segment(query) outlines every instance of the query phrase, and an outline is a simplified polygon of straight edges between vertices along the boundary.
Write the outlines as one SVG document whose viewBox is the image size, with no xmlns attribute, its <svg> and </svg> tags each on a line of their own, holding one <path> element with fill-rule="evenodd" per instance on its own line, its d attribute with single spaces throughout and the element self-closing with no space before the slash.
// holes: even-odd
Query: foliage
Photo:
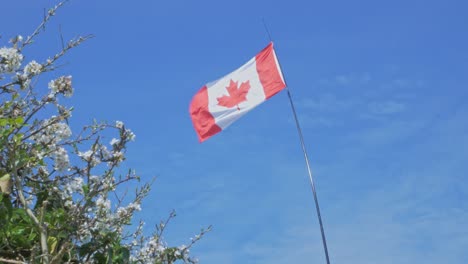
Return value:
<svg viewBox="0 0 468 264">
<path fill-rule="evenodd" d="M 140 210 L 141 202 L 150 190 L 150 184 L 144 184 L 137 188 L 131 201 L 120 191 L 127 183 L 140 179 L 131 169 L 124 175 L 118 175 L 118 168 L 125 159 L 127 144 L 136 137 L 120 120 L 112 124 L 95 122 L 85 127 L 74 137 L 68 123 L 73 109 L 58 103 L 65 97 L 72 97 L 74 90 L 71 76 L 62 76 L 50 81 L 47 90 L 41 86 L 37 78 L 57 69 L 56 63 L 70 50 L 93 36 L 78 37 L 63 45 L 62 50 L 43 62 L 31 61 L 25 62 L 23 52 L 37 37 L 64 2 L 63 1 L 47 12 L 42 22 L 32 34 L 24 39 L 19 35 L 10 40 L 9 46 L 0 47 L 0 257 L 0 262 L 12 263 L 173 263 L 178 260 L 188 263 L 196 262 L 189 255 L 189 248 L 211 228 L 204 230 L 191 241 L 188 246 L 170 247 L 163 240 L 163 232 L 169 220 L 176 216 L 172 212 L 168 219 L 157 226 L 153 234 L 147 237 L 143 233 L 143 221 L 133 233 L 124 228 L 131 224 L 135 212 Z M 115 137 L 108 143 L 103 141 L 102 133 L 114 133 Z"/>
</svg>

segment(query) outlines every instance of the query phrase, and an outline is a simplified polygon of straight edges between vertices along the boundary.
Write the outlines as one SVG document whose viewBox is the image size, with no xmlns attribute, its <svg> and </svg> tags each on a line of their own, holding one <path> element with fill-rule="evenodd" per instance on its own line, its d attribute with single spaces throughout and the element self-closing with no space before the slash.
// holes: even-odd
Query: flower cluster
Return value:
<svg viewBox="0 0 468 264">
<path fill-rule="evenodd" d="M 57 147 L 52 153 L 55 162 L 54 167 L 55 170 L 62 171 L 68 169 L 69 165 L 69 157 L 67 151 L 62 147 Z"/>
<path fill-rule="evenodd" d="M 38 130 L 37 134 L 32 136 L 36 143 L 38 143 L 49 146 L 54 147 L 61 141 L 69 138 L 72 134 L 70 127 L 66 123 L 62 123 L 58 122 L 56 118 L 52 118 L 44 120 L 40 130 Z"/>
<path fill-rule="evenodd" d="M 53 95 L 62 94 L 66 97 L 70 97 L 73 95 L 72 78 L 71 76 L 62 76 L 54 80 L 50 81 L 48 86 L 51 90 L 51 94 Z"/>
<path fill-rule="evenodd" d="M 69 127 L 66 123 L 57 123 L 56 119 L 52 118 L 52 119 L 44 121 L 41 129 L 37 131 L 37 133 L 31 136 L 35 143 L 41 146 L 42 151 L 36 151 L 35 154 L 38 159 L 42 159 L 48 155 L 55 161 L 54 169 L 60 171 L 66 171 L 69 167 L 69 158 L 67 150 L 63 147 L 58 144 L 61 142 L 69 138 L 72 133 Z"/>
<path fill-rule="evenodd" d="M 100 163 L 101 163 L 100 159 L 94 155 L 96 153 L 91 150 L 89 150 L 85 152 L 78 152 L 78 156 L 84 160 L 84 161 L 89 162 L 90 166 L 93 167 L 94 167 Z"/>
<path fill-rule="evenodd" d="M 2 47 L 4 48 L 0 48 L 0 74 L 5 73 L 12 73 L 19 69 L 21 65 L 23 59 L 23 55 L 19 53 L 17 49 L 16 48 L 12 48 Z"/>
<path fill-rule="evenodd" d="M 43 67 L 42 65 L 38 63 L 34 60 L 33 60 L 26 65 L 24 69 L 24 73 L 27 75 L 37 75 L 42 72 Z"/>
</svg>

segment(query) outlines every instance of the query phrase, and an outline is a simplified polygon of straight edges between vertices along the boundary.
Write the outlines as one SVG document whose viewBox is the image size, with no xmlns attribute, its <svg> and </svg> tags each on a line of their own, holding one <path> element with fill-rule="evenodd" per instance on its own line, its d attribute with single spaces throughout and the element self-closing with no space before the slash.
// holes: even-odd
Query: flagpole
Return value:
<svg viewBox="0 0 468 264">
<path fill-rule="evenodd" d="M 313 193 L 315 203 L 316 211 L 320 227 L 321 235 L 327 264 L 330 264 L 329 256 L 328 251 L 326 240 L 325 233 L 322 221 L 318 199 L 314 182 L 311 169 L 309 160 L 304 141 L 302 132 L 297 115 L 290 91 L 288 87 L 286 87 L 288 97 L 295 121 L 296 126 L 299 136 L 300 141 L 304 156 L 305 161 L 307 168 L 310 181 L 310 185 Z"/>
<path fill-rule="evenodd" d="M 309 160 L 305 145 L 301 127 L 299 122 L 293 101 L 290 90 L 287 84 L 286 78 L 282 73 L 282 69 L 281 65 L 277 59 L 280 70 L 282 76 L 285 84 L 288 97 L 293 114 L 300 141 L 300 142 L 304 157 L 308 173 L 311 187 L 315 203 L 316 211 L 320 227 L 321 234 L 323 246 L 327 264 L 331 264 L 330 263 L 327 245 L 325 233 L 322 221 L 318 199 Z M 262 18 L 263 24 L 270 41 L 273 41 L 269 30 L 264 18 Z"/>
</svg>

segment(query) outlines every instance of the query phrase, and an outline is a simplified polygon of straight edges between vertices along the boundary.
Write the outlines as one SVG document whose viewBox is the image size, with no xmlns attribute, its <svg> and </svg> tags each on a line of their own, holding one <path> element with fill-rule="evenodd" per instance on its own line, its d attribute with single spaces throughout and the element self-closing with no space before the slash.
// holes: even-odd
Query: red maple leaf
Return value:
<svg viewBox="0 0 468 264">
<path fill-rule="evenodd" d="M 223 95 L 222 97 L 218 97 L 217 99 L 218 101 L 218 105 L 230 108 L 237 106 L 237 109 L 240 110 L 238 104 L 247 100 L 246 97 L 250 89 L 250 85 L 249 81 L 248 81 L 241 83 L 240 87 L 238 89 L 238 82 L 234 82 L 231 78 L 229 86 L 226 87 L 227 90 L 229 95 Z"/>
</svg>

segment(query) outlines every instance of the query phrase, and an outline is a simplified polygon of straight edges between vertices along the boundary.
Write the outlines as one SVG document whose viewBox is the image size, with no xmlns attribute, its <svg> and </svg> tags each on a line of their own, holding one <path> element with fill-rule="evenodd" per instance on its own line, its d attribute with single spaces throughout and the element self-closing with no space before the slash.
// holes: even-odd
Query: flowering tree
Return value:
<svg viewBox="0 0 468 264">
<path fill-rule="evenodd" d="M 43 62 L 32 61 L 24 62 L 23 52 L 30 45 L 64 2 L 62 2 L 47 12 L 42 22 L 32 34 L 25 38 L 16 35 L 6 47 L 0 47 L 0 255 L 0 263 L 173 263 L 179 260 L 189 264 L 196 261 L 189 256 L 189 248 L 210 229 L 202 230 L 187 246 L 169 247 L 162 237 L 167 223 L 175 216 L 174 212 L 156 227 L 151 236 L 144 236 L 142 220 L 132 233 L 125 227 L 131 224 L 135 212 L 140 210 L 141 202 L 150 190 L 150 184 L 143 184 L 137 189 L 133 198 L 126 198 L 122 190 L 126 183 L 140 179 L 131 169 L 123 175 L 118 175 L 118 167 L 125 159 L 127 144 L 136 137 L 120 120 L 112 124 L 94 122 L 74 135 L 67 123 L 73 110 L 59 103 L 65 97 L 71 97 L 74 91 L 71 76 L 62 76 L 49 82 L 48 88 L 39 86 L 38 77 L 55 70 L 57 61 L 70 50 L 78 46 L 92 36 L 79 37 L 66 43 L 58 53 Z M 114 138 L 108 143 L 103 141 L 102 133 L 114 133 Z"/>
</svg>

